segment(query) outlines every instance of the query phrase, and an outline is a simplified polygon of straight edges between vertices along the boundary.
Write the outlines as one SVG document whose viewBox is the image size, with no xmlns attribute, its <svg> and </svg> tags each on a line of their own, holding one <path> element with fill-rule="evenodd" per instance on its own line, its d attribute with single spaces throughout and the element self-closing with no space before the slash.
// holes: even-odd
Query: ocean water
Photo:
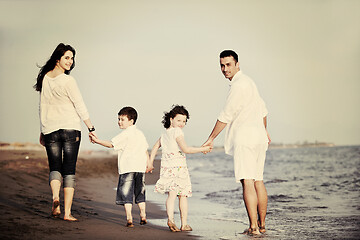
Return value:
<svg viewBox="0 0 360 240">
<path fill-rule="evenodd" d="M 266 222 L 267 232 L 256 238 L 265 239 L 360 239 L 360 146 L 341 147 L 302 148 L 290 149 L 268 149 L 264 174 L 264 180 L 268 193 L 268 210 Z M 255 238 L 241 234 L 248 226 L 248 219 L 242 198 L 242 188 L 240 183 L 236 183 L 234 178 L 232 157 L 226 155 L 222 152 L 215 152 L 205 155 L 199 154 L 187 155 L 187 159 L 193 188 L 193 197 L 189 198 L 189 223 L 194 229 L 193 234 L 199 236 L 203 239 L 249 239 Z M 167 196 L 153 193 L 153 186 L 147 186 L 147 199 L 165 207 L 164 202 Z M 166 225 L 166 219 L 151 219 L 152 224 Z M 181 224 L 178 210 L 175 216 L 177 225 Z"/>
</svg>

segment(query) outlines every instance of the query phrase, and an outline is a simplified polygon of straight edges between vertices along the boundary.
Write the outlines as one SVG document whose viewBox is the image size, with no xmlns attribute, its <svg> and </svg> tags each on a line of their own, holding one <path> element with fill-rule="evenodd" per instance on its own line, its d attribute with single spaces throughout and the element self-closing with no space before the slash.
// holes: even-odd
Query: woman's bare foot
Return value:
<svg viewBox="0 0 360 240">
<path fill-rule="evenodd" d="M 180 232 L 181 230 L 177 228 L 177 226 L 172 221 L 168 220 L 167 224 L 170 230 L 170 231 L 175 232 Z"/>
<path fill-rule="evenodd" d="M 64 220 L 66 221 L 73 222 L 75 222 L 79 220 L 77 219 L 71 215 L 67 216 L 64 216 Z"/>
<path fill-rule="evenodd" d="M 60 203 L 58 199 L 55 199 L 53 202 L 52 209 L 52 213 L 50 214 L 54 217 L 59 217 L 61 213 L 60 208 Z"/>
<path fill-rule="evenodd" d="M 186 226 L 181 226 L 181 231 L 192 231 L 192 228 L 188 225 L 184 225 Z"/>
</svg>

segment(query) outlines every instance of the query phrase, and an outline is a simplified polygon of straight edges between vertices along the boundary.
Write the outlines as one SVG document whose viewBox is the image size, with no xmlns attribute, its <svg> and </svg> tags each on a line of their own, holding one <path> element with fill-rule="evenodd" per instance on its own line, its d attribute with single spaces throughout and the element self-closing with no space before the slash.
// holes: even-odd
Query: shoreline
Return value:
<svg viewBox="0 0 360 240">
<path fill-rule="evenodd" d="M 115 188 L 118 180 L 116 156 L 105 154 L 90 155 L 82 152 L 79 155 L 77 166 L 77 182 L 72 209 L 72 213 L 80 222 L 67 222 L 59 218 L 50 217 L 51 205 L 51 192 L 48 182 L 48 164 L 45 150 L 29 150 L 25 149 L 9 150 L 0 149 L 0 222 L 0 239 L 113 239 L 120 236 L 127 239 L 136 239 L 140 238 L 153 239 L 199 239 L 190 232 L 171 233 L 166 224 L 166 213 L 159 205 L 147 200 L 147 214 L 148 224 L 141 227 L 138 206 L 133 207 L 134 228 L 125 228 L 126 218 L 124 208 L 115 204 Z M 156 182 L 160 161 L 154 161 L 155 170 L 152 174 L 146 174 L 146 185 L 151 185 Z M 151 224 L 152 220 L 164 219 L 164 225 Z M 60 203 L 63 211 L 63 190 L 60 194 Z"/>
<path fill-rule="evenodd" d="M 335 147 L 354 146 L 358 145 L 337 145 L 333 143 L 322 142 L 318 142 L 310 143 L 312 142 L 296 143 L 278 143 L 274 142 L 269 145 L 269 149 L 283 149 L 304 148 L 327 147 Z M 11 142 L 13 143 L 3 142 L 0 141 L 0 150 L 12 150 L 35 151 L 44 151 L 44 147 L 39 144 L 35 143 Z M 116 153 L 112 150 L 80 149 L 79 156 L 80 158 L 81 156 L 92 157 L 98 156 L 96 157 L 116 156 Z M 214 146 L 212 152 L 224 152 L 224 146 Z M 160 160 L 161 154 L 161 148 L 157 153 L 156 157 Z M 148 151 L 152 151 L 149 148 Z"/>
</svg>

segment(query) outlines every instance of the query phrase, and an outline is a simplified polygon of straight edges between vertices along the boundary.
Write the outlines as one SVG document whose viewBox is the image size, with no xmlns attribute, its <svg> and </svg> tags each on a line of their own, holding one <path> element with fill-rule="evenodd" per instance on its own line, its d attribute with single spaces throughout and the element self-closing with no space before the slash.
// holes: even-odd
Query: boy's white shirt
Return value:
<svg viewBox="0 0 360 240">
<path fill-rule="evenodd" d="M 118 152 L 118 170 L 119 174 L 122 174 L 132 172 L 145 172 L 147 163 L 147 150 L 149 146 L 143 133 L 133 125 L 125 129 L 119 134 L 110 140 L 113 146 L 114 146 L 114 150 Z"/>
</svg>

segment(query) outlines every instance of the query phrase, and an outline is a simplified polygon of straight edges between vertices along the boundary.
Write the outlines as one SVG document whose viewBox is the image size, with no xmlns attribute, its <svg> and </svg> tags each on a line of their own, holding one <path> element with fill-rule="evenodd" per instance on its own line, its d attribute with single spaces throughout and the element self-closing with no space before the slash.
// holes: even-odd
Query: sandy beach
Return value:
<svg viewBox="0 0 360 240">
<path fill-rule="evenodd" d="M 7 239 L 196 239 L 196 237 L 184 232 L 176 233 L 170 232 L 166 225 L 166 213 L 156 204 L 147 201 L 147 212 L 148 224 L 143 226 L 139 224 L 139 212 L 137 206 L 133 207 L 134 228 L 125 228 L 126 220 L 125 213 L 122 207 L 115 204 L 115 193 L 114 189 L 117 185 L 118 176 L 116 156 L 105 153 L 81 152 L 77 163 L 77 183 L 72 210 L 73 214 L 80 222 L 67 222 L 59 218 L 52 218 L 50 214 L 52 202 L 50 188 L 48 184 L 48 167 L 46 153 L 41 147 L 33 150 L 21 146 L 13 149 L 5 148 L 0 148 L 0 239 Z M 155 161 L 155 172 L 146 175 L 146 185 L 154 184 L 158 177 L 159 171 L 159 161 Z M 151 219 L 160 219 L 164 218 L 164 226 L 151 224 Z M 63 194 L 61 191 L 61 207 L 63 203 L 62 199 Z"/>
<path fill-rule="evenodd" d="M 195 231 L 188 233 L 171 233 L 166 226 L 165 200 L 166 196 L 153 192 L 154 184 L 158 178 L 160 161 L 155 161 L 155 172 L 146 175 L 147 193 L 147 212 L 148 224 L 141 227 L 138 208 L 134 206 L 133 212 L 135 228 L 125 228 L 125 214 L 123 208 L 114 204 L 118 177 L 116 156 L 110 151 L 81 151 L 77 167 L 77 184 L 72 211 L 73 215 L 78 218 L 79 222 L 68 222 L 50 217 L 51 205 L 51 195 L 48 183 L 48 165 L 45 151 L 41 146 L 25 144 L 4 145 L 0 144 L 0 239 L 197 239 L 226 240 L 241 239 L 248 240 L 254 238 L 242 234 L 248 223 L 247 215 L 242 199 L 241 185 L 233 180 L 233 159 L 220 151 L 205 155 L 201 154 L 188 155 L 187 160 L 193 188 L 193 195 L 189 200 L 189 223 Z M 293 239 L 358 239 L 360 218 L 359 211 L 359 182 L 360 146 L 340 147 L 269 149 L 264 176 L 269 198 L 267 218 L 267 232 L 260 237 L 264 240 Z M 175 222 L 179 225 L 179 211 L 175 208 Z"/>
</svg>

